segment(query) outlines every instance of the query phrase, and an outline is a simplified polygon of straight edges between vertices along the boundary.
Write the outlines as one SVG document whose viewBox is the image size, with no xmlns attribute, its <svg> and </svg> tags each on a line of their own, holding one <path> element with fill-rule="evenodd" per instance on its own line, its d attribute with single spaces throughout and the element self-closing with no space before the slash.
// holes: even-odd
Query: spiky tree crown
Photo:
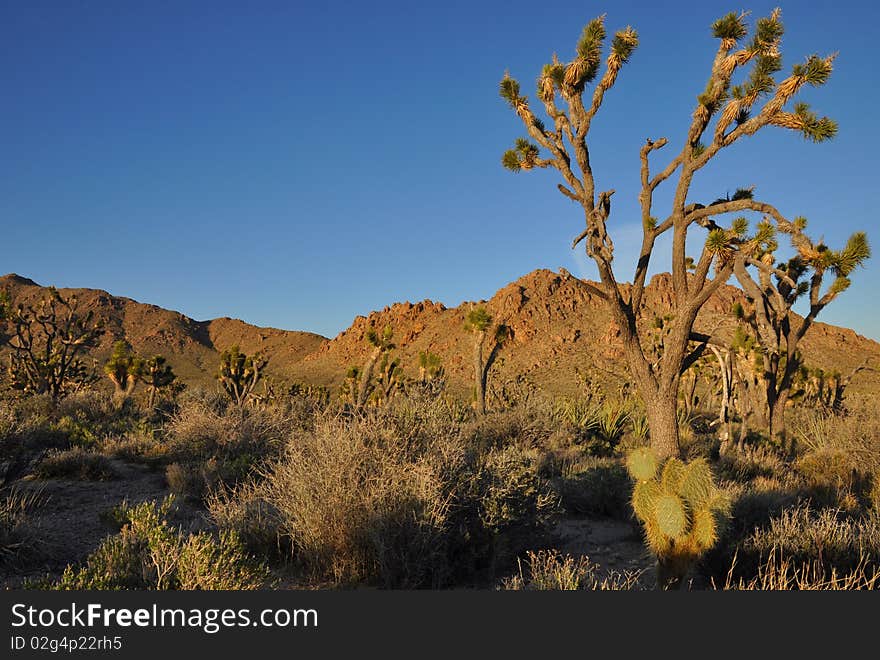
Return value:
<svg viewBox="0 0 880 660">
<path fill-rule="evenodd" d="M 160 355 L 157 355 L 143 361 L 140 373 L 141 379 L 149 386 L 159 389 L 169 386 L 176 380 L 176 376 L 173 371 L 171 365 L 167 364 L 166 358 Z"/>
<path fill-rule="evenodd" d="M 465 329 L 471 332 L 484 332 L 492 325 L 493 318 L 484 306 L 478 306 L 468 312 L 465 322 Z"/>
<path fill-rule="evenodd" d="M 129 351 L 128 347 L 125 341 L 119 340 L 114 343 L 112 352 L 110 357 L 104 366 L 104 372 L 115 382 L 123 383 L 130 377 L 138 377 L 141 371 L 142 363 L 140 359 Z"/>
</svg>

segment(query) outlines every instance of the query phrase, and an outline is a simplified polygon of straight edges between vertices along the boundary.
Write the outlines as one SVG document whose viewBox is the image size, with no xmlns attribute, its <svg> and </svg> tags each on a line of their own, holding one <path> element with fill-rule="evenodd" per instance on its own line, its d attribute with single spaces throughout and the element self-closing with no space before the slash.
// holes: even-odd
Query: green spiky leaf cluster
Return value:
<svg viewBox="0 0 880 660">
<path fill-rule="evenodd" d="M 774 11 L 770 16 L 758 19 L 756 23 L 754 36 L 749 48 L 754 51 L 763 54 L 773 54 L 777 48 L 784 33 L 784 28 L 778 11 Z"/>
<path fill-rule="evenodd" d="M 519 83 L 514 79 L 509 76 L 506 72 L 500 83 L 499 90 L 501 97 L 505 99 L 511 107 L 515 109 L 521 100 Z"/>
<path fill-rule="evenodd" d="M 748 29 L 744 20 L 745 16 L 731 12 L 716 20 L 711 27 L 713 36 L 716 38 L 735 41 L 739 41 L 747 35 Z"/>
<path fill-rule="evenodd" d="M 808 104 L 804 103 L 797 103 L 794 109 L 794 114 L 800 120 L 801 126 L 801 131 L 805 139 L 818 143 L 834 138 L 837 134 L 838 128 L 837 122 L 828 117 L 819 117 L 810 108 Z"/>
<path fill-rule="evenodd" d="M 797 77 L 802 78 L 804 82 L 812 86 L 817 87 L 825 84 L 830 77 L 833 68 L 830 59 L 820 57 L 814 54 L 808 57 L 805 63 L 795 65 L 792 69 L 792 74 Z"/>
<path fill-rule="evenodd" d="M 630 57 L 639 44 L 638 34 L 633 28 L 629 26 L 625 29 L 617 32 L 612 40 L 611 51 L 621 64 L 627 63 Z"/>
<path fill-rule="evenodd" d="M 734 219 L 731 225 L 731 232 L 735 235 L 739 237 L 743 236 L 747 233 L 749 224 L 747 218 L 741 216 Z"/>
<path fill-rule="evenodd" d="M 856 232 L 849 238 L 845 247 L 836 253 L 836 257 L 833 269 L 838 276 L 845 277 L 849 276 L 855 269 L 871 256 L 871 251 L 865 232 Z"/>
<path fill-rule="evenodd" d="M 491 325 L 493 319 L 486 308 L 482 306 L 478 306 L 468 312 L 465 322 L 465 329 L 471 332 L 482 332 L 488 329 Z"/>
<path fill-rule="evenodd" d="M 539 155 L 539 147 L 529 141 L 525 138 L 518 138 L 515 143 L 515 148 L 506 151 L 502 157 L 502 164 L 505 168 L 517 173 L 523 169 L 530 169 L 535 166 L 537 160 Z"/>
<path fill-rule="evenodd" d="M 603 16 L 590 21 L 585 27 L 576 47 L 577 57 L 570 65 L 577 74 L 574 79 L 570 79 L 569 83 L 576 88 L 582 88 L 586 84 L 593 81 L 597 74 L 600 63 L 602 45 L 606 35 Z"/>
<path fill-rule="evenodd" d="M 686 463 L 676 458 L 670 458 L 660 466 L 650 448 L 639 448 L 629 453 L 626 462 L 628 471 L 636 481 L 632 497 L 633 509 L 644 527 L 646 543 L 659 558 L 693 561 L 717 543 L 721 527 L 729 514 L 729 500 L 716 486 L 709 464 L 702 458 Z"/>
</svg>

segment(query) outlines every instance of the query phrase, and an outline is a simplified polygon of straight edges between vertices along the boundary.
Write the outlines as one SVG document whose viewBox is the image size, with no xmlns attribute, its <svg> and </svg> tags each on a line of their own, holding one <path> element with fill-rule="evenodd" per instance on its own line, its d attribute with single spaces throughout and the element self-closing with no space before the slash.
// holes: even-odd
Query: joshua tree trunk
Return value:
<svg viewBox="0 0 880 660">
<path fill-rule="evenodd" d="M 715 346 L 709 345 L 710 350 L 714 353 L 718 361 L 721 374 L 722 391 L 718 422 L 721 435 L 720 453 L 724 454 L 728 452 L 732 441 L 731 417 L 733 376 L 732 356 L 729 349 L 723 352 Z"/>
<path fill-rule="evenodd" d="M 679 436 L 677 414 L 677 389 L 670 392 L 658 394 L 656 398 L 646 400 L 646 414 L 650 430 L 651 446 L 660 461 L 670 457 L 676 457 L 680 454 L 679 443 Z"/>
<path fill-rule="evenodd" d="M 482 415 L 486 413 L 486 380 L 484 372 L 483 355 L 483 348 L 486 336 L 486 331 L 482 330 L 476 334 L 475 343 L 474 363 L 475 375 L 475 402 L 477 412 Z"/>
<path fill-rule="evenodd" d="M 113 400 L 116 406 L 121 408 L 133 393 L 137 383 L 137 379 L 135 375 L 129 373 L 122 382 L 117 378 L 110 376 L 114 386 Z"/>
</svg>

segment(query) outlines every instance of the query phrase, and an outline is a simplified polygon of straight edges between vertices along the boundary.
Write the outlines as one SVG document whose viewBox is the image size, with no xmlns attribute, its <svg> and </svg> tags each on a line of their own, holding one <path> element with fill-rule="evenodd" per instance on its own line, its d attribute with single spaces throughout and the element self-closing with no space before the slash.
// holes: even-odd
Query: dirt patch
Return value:
<svg viewBox="0 0 880 660">
<path fill-rule="evenodd" d="M 119 477 L 110 481 L 84 481 L 64 479 L 37 480 L 29 477 L 15 484 L 21 492 L 39 492 L 41 504 L 29 515 L 28 532 L 33 541 L 20 556 L 0 564 L 0 588 L 19 588 L 25 579 L 60 575 L 68 564 L 74 564 L 82 561 L 97 548 L 106 537 L 119 531 L 102 515 L 125 500 L 132 504 L 152 500 L 162 500 L 169 492 L 163 473 L 116 459 L 111 459 L 113 470 Z M 203 511 L 179 499 L 171 522 L 187 531 L 206 527 Z"/>
<path fill-rule="evenodd" d="M 587 557 L 594 563 L 599 565 L 604 572 L 644 571 L 644 582 L 649 585 L 654 578 L 654 558 L 646 551 L 639 527 L 633 522 L 627 522 L 610 519 L 582 518 L 566 518 L 559 523 L 554 531 L 555 547 L 564 554 Z"/>
</svg>

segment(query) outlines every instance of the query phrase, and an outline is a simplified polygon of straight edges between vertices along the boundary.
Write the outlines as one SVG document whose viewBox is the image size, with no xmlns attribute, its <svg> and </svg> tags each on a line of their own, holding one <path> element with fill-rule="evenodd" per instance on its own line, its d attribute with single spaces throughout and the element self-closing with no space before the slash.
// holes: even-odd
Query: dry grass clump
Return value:
<svg viewBox="0 0 880 660">
<path fill-rule="evenodd" d="M 835 509 L 814 509 L 807 500 L 771 516 L 768 521 L 741 537 L 728 540 L 725 558 L 715 558 L 713 580 L 724 579 L 724 574 L 729 572 L 728 583 L 732 579 L 737 583 L 747 583 L 761 576 L 760 572 L 771 556 L 777 555 L 775 567 L 787 566 L 791 576 L 795 568 L 802 575 L 816 575 L 820 568 L 824 578 L 830 579 L 832 575 L 848 575 L 857 570 L 871 577 L 880 567 L 880 517 L 873 515 L 854 516 Z M 721 570 L 726 558 L 728 568 Z"/>
<path fill-rule="evenodd" d="M 234 489 L 226 488 L 215 489 L 208 496 L 205 503 L 213 522 L 222 530 L 230 530 L 235 532 L 249 551 L 268 557 L 277 557 L 290 552 L 289 544 L 286 545 L 281 533 L 281 518 L 278 511 L 269 500 L 265 482 L 252 479 L 238 485 Z"/>
<path fill-rule="evenodd" d="M 118 475 L 111 462 L 105 455 L 78 447 L 67 450 L 51 453 L 38 464 L 35 471 L 35 477 L 42 479 L 67 479 L 87 481 L 104 481 L 116 479 Z"/>
<path fill-rule="evenodd" d="M 292 439 L 280 460 L 275 463 L 266 478 L 266 495 L 282 521 L 282 533 L 289 538 L 299 558 L 314 573 L 341 583 L 380 582 L 383 586 L 410 587 L 438 584 L 444 580 L 443 532 L 451 502 L 444 491 L 444 455 L 413 456 L 399 439 L 389 435 L 386 428 L 358 420 L 348 424 L 340 420 L 326 420 L 312 433 Z M 456 456 L 450 456 L 449 470 L 454 472 Z"/>
<path fill-rule="evenodd" d="M 37 542 L 30 525 L 30 513 L 38 507 L 44 504 L 45 500 L 39 491 L 22 491 L 15 489 L 7 489 L 0 492 L 0 564 L 17 559 Z"/>
<path fill-rule="evenodd" d="M 795 464 L 798 471 L 805 479 L 817 498 L 853 511 L 859 508 L 870 509 L 880 512 L 880 421 L 875 405 L 854 408 L 844 415 L 833 415 L 813 410 L 800 409 L 792 428 L 800 455 Z"/>
<path fill-rule="evenodd" d="M 880 589 L 880 571 L 863 559 L 854 567 L 841 573 L 833 566 L 829 568 L 817 560 L 798 564 L 784 556 L 781 551 L 775 551 L 770 554 L 765 562 L 758 567 L 757 575 L 748 580 L 741 578 L 737 580 L 734 576 L 736 565 L 734 561 L 722 589 L 729 590 L 870 590 Z"/>
<path fill-rule="evenodd" d="M 301 420 L 290 417 L 283 406 L 259 406 L 224 404 L 206 397 L 190 396 L 166 424 L 163 430 L 165 437 L 165 459 L 172 461 L 165 470 L 172 492 L 199 498 L 221 483 L 232 485 L 244 480 L 256 471 L 262 463 L 278 455 L 287 436 L 301 424 Z"/>
<path fill-rule="evenodd" d="M 29 585 L 33 587 L 66 590 L 96 589 L 219 590 L 238 590 L 259 589 L 267 583 L 268 573 L 263 565 L 255 562 L 247 555 L 234 532 L 224 531 L 217 538 L 206 532 L 186 535 L 168 523 L 167 517 L 174 500 L 169 497 L 161 503 L 147 502 L 115 512 L 124 522 L 119 533 L 106 539 L 79 569 L 69 565 L 58 581 L 47 580 Z"/>
<path fill-rule="evenodd" d="M 536 552 L 528 551 L 524 569 L 522 560 L 517 560 L 518 572 L 512 576 L 503 580 L 500 588 L 504 590 L 591 590 L 595 591 L 618 590 L 643 590 L 642 571 L 611 572 L 604 574 L 599 566 L 585 556 L 575 557 L 563 555 L 557 550 L 543 550 Z"/>
</svg>

